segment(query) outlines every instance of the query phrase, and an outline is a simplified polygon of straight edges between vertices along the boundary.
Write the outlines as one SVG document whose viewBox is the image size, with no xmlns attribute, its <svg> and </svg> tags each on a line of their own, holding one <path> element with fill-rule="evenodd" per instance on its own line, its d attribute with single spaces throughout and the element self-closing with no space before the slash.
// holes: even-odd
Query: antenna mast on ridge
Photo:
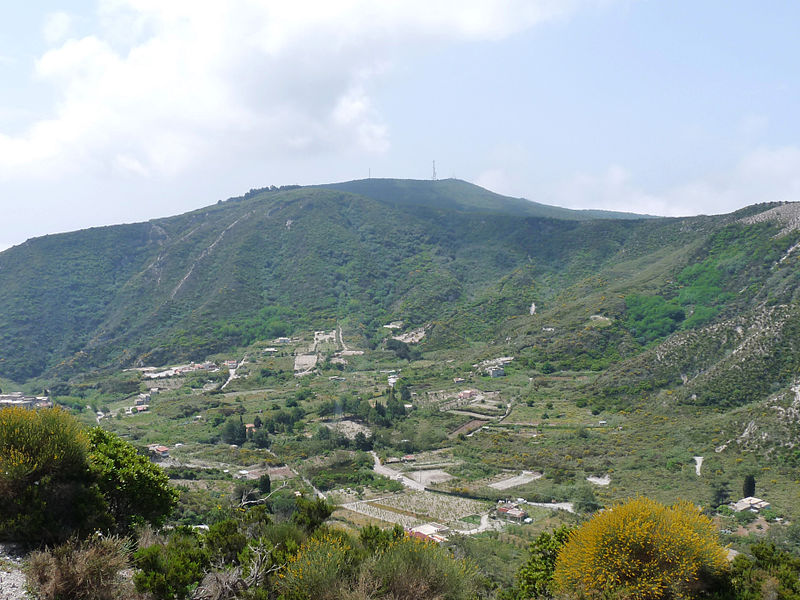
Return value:
<svg viewBox="0 0 800 600">
<path fill-rule="evenodd" d="M 437 179 L 436 168 L 435 164 L 435 160 L 433 160 L 432 179 L 434 181 L 438 180 Z"/>
</svg>

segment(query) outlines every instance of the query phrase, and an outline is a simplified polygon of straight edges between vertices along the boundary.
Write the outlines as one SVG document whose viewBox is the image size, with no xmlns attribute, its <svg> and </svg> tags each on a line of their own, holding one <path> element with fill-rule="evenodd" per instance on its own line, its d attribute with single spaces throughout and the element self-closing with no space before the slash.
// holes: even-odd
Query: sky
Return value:
<svg viewBox="0 0 800 600">
<path fill-rule="evenodd" d="M 39 235 L 178 214 L 267 185 L 312 184 L 375 177 L 431 179 L 434 159 L 439 178 L 456 177 L 504 194 L 571 208 L 598 208 L 669 216 L 725 213 L 756 202 L 800 200 L 800 36 L 796 35 L 800 4 L 793 0 L 761 2 L 726 0 L 230 0 L 43 0 L 3 4 L 0 21 L 0 251 Z"/>
</svg>

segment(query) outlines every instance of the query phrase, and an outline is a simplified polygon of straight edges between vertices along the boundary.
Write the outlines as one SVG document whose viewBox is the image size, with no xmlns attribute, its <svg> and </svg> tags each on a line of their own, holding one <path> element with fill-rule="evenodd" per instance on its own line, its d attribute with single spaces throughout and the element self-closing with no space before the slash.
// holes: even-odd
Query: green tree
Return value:
<svg viewBox="0 0 800 600">
<path fill-rule="evenodd" d="M 756 488 L 756 484 L 754 476 L 752 474 L 748 474 L 744 479 L 743 486 L 743 497 L 750 497 L 755 496 Z"/>
<path fill-rule="evenodd" d="M 247 544 L 247 537 L 240 531 L 239 524 L 235 519 L 226 519 L 211 525 L 208 532 L 205 537 L 205 545 L 213 560 L 221 561 L 224 564 L 231 564 L 237 562 L 237 557 Z"/>
<path fill-rule="evenodd" d="M 252 435 L 251 440 L 254 445 L 258 448 L 269 448 L 269 434 L 267 430 L 263 428 L 256 430 Z"/>
<path fill-rule="evenodd" d="M 304 529 L 307 533 L 311 533 L 317 529 L 332 514 L 333 508 L 324 498 L 317 498 L 313 501 L 301 496 L 295 499 L 295 511 L 292 516 L 292 521 Z"/>
<path fill-rule="evenodd" d="M 541 533 L 529 546 L 529 558 L 518 572 L 516 585 L 511 592 L 504 595 L 507 600 L 519 600 L 531 598 L 552 598 L 552 592 L 551 587 L 558 554 L 567 541 L 573 528 L 563 525 L 551 533 L 546 532 Z"/>
<path fill-rule="evenodd" d="M 239 419 L 231 418 L 224 424 L 221 436 L 224 443 L 240 445 L 246 441 L 246 428 L 240 416 Z"/>
<path fill-rule="evenodd" d="M 778 598 L 788 600 L 800 600 L 800 558 L 776 546 L 773 542 L 761 541 L 749 547 L 753 558 L 741 553 L 733 560 L 730 579 L 736 598 L 742 600 L 759 600 L 763 598 Z"/>
<path fill-rule="evenodd" d="M 91 472 L 108 505 L 109 511 L 120 531 L 127 532 L 135 522 L 145 521 L 155 525 L 161 525 L 177 504 L 178 492 L 169 485 L 169 479 L 165 472 L 146 457 L 138 454 L 133 446 L 113 434 L 95 426 L 89 432 Z"/>
</svg>

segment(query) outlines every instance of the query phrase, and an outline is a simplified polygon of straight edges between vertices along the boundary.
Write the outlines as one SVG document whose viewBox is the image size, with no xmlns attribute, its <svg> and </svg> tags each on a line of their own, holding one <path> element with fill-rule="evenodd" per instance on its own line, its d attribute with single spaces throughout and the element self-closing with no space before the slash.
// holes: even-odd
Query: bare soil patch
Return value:
<svg viewBox="0 0 800 600">
<path fill-rule="evenodd" d="M 542 477 L 543 473 L 537 472 L 523 471 L 522 473 L 516 476 L 492 483 L 488 487 L 499 490 L 505 490 L 532 482 Z"/>
<path fill-rule="evenodd" d="M 407 476 L 427 487 L 431 484 L 438 483 L 443 483 L 455 478 L 444 470 L 436 469 L 432 469 L 430 470 L 420 470 L 407 473 Z"/>
</svg>

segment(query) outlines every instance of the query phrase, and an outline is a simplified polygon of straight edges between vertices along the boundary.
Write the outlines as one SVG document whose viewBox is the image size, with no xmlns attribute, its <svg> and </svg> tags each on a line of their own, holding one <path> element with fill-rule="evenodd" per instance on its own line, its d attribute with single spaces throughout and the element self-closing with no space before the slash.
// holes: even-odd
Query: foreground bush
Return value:
<svg viewBox="0 0 800 600">
<path fill-rule="evenodd" d="M 726 553 L 719 543 L 712 522 L 693 505 L 684 501 L 668 507 L 647 498 L 638 498 L 599 513 L 569 536 L 569 540 L 558 556 L 554 578 L 556 589 L 569 597 L 649 599 L 691 598 L 712 585 L 716 577 L 724 572 L 727 566 Z"/>
<path fill-rule="evenodd" d="M 133 524 L 145 522 L 160 525 L 177 503 L 177 491 L 169 486 L 169 481 L 162 469 L 137 453 L 135 448 L 115 435 L 96 427 L 86 432 L 73 416 L 58 408 L 30 410 L 13 407 L 0 410 L 0 538 L 39 547 L 61 542 L 75 535 L 80 537 L 97 530 L 128 533 Z"/>
<path fill-rule="evenodd" d="M 367 562 L 365 571 L 362 575 L 362 581 L 371 579 L 376 582 L 381 594 L 372 597 L 396 600 L 413 600 L 425 598 L 448 600 L 467 600 L 475 597 L 477 572 L 473 566 L 465 561 L 455 559 L 449 551 L 434 542 L 423 541 L 410 537 L 405 537 L 391 542 L 386 548 L 372 563 Z"/>
<path fill-rule="evenodd" d="M 83 542 L 74 539 L 51 550 L 34 552 L 29 557 L 26 569 L 27 584 L 40 600 L 58 600 L 71 599 L 94 600 L 112 600 L 130 598 L 134 595 L 131 585 L 122 578 L 120 572 L 128 566 L 129 553 L 125 540 L 118 537 L 103 537 L 95 536 Z"/>
<path fill-rule="evenodd" d="M 551 532 L 542 532 L 529 546 L 529 558 L 519 569 L 515 586 L 502 595 L 503 600 L 526 600 L 530 598 L 552 598 L 552 584 L 558 555 L 568 540 L 572 529 L 565 525 Z"/>
<path fill-rule="evenodd" d="M 58 408 L 34 410 L 12 407 L 0 409 L 0 538 L 36 545 L 61 542 L 75 533 L 87 533 L 94 528 L 107 526 L 109 522 L 103 508 L 104 503 L 98 489 L 92 487 L 88 461 L 88 440 L 79 423 L 68 413 Z"/>
<path fill-rule="evenodd" d="M 146 593 L 157 600 L 181 600 L 186 598 L 202 579 L 210 565 L 209 554 L 203 546 L 201 537 L 188 528 L 179 528 L 171 533 L 165 544 L 160 539 L 150 546 L 142 547 L 134 554 L 134 561 L 138 570 L 132 578 L 137 591 Z"/>
<path fill-rule="evenodd" d="M 351 542 L 345 534 L 326 532 L 311 538 L 302 544 L 296 554 L 290 558 L 285 568 L 279 573 L 276 588 L 283 600 L 335 600 L 340 597 L 338 592 L 341 582 L 349 577 L 352 571 L 356 556 Z"/>
<path fill-rule="evenodd" d="M 178 492 L 170 486 L 168 477 L 162 468 L 154 464 L 146 457 L 138 454 L 135 448 L 115 434 L 96 427 L 88 431 L 89 447 L 89 455 L 92 478 L 105 499 L 109 511 L 114 520 L 116 529 L 121 533 L 128 533 L 134 524 L 145 522 L 155 525 L 161 525 L 177 504 Z"/>
</svg>

